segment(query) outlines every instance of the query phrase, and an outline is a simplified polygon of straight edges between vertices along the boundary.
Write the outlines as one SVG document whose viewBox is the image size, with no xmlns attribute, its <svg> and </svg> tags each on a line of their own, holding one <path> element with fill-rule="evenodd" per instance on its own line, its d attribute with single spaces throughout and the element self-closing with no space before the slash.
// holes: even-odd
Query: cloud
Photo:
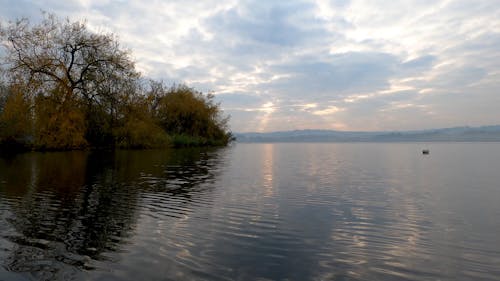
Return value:
<svg viewBox="0 0 500 281">
<path fill-rule="evenodd" d="M 361 130 L 401 129 L 415 129 L 461 125 L 477 125 L 497 123 L 498 90 L 500 86 L 500 17 L 500 6 L 495 1 L 481 0 L 472 2 L 464 0 L 408 0 L 395 2 L 388 5 L 387 1 L 335 0 L 258 1 L 244 0 L 220 1 L 164 1 L 112 0 L 48 1 L 0 0 L 2 22 L 25 16 L 35 21 L 41 18 L 40 9 L 77 20 L 85 18 L 92 30 L 116 33 L 125 47 L 130 48 L 140 70 L 147 76 L 171 82 L 185 82 L 203 91 L 214 91 L 226 112 L 232 116 L 231 123 L 233 131 L 257 131 L 314 128 Z"/>
<path fill-rule="evenodd" d="M 289 47 L 297 46 L 307 41 L 314 41 L 321 37 L 328 36 L 328 34 L 321 24 L 321 20 L 306 16 L 313 13 L 315 6 L 311 3 L 296 1 L 267 1 L 264 3 L 261 1 L 247 1 L 239 5 L 215 15 L 205 23 L 221 37 L 226 37 L 230 40 L 235 42 L 239 47 L 258 46 L 259 50 L 270 46 Z"/>
<path fill-rule="evenodd" d="M 392 55 L 383 53 L 368 53 L 346 53 L 342 54 L 317 57 L 299 57 L 294 61 L 274 66 L 271 70 L 274 72 L 282 73 L 290 75 L 290 79 L 277 81 L 273 83 L 280 91 L 288 91 L 287 95 L 294 96 L 306 95 L 312 93 L 320 97 L 323 95 L 333 96 L 331 95 L 340 96 L 344 93 L 364 91 L 384 88 L 387 84 L 387 80 L 395 70 L 396 63 L 397 59 Z"/>
</svg>

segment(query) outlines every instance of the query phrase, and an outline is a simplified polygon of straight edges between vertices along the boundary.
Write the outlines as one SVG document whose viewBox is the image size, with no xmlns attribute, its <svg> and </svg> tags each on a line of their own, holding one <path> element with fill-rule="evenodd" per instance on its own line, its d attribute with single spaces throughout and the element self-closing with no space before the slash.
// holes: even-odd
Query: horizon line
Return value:
<svg viewBox="0 0 500 281">
<path fill-rule="evenodd" d="M 500 127 L 500 124 L 496 124 L 492 125 L 485 125 L 473 126 L 467 125 L 448 127 L 437 127 L 425 129 L 415 129 L 393 130 L 347 130 L 325 129 L 314 129 L 310 128 L 304 129 L 299 129 L 281 130 L 261 132 L 254 131 L 242 132 L 233 132 L 233 134 L 256 134 L 279 133 L 289 132 L 310 131 L 317 131 L 334 132 L 357 133 L 371 133 L 394 132 L 419 132 L 424 131 L 443 130 L 450 129 L 469 128 L 473 129 L 475 128 L 496 127 Z"/>
</svg>

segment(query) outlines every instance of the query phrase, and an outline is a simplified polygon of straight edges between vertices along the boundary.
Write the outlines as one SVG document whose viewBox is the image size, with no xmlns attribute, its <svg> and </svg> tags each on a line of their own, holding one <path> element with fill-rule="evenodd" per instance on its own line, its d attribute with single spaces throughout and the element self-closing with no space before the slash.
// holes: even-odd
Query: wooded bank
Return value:
<svg viewBox="0 0 500 281">
<path fill-rule="evenodd" d="M 26 18 L 0 27 L 0 36 L 2 44 L 0 86 L 0 146 L 44 150 L 57 150 L 80 149 L 97 147 L 152 148 L 174 146 L 226 145 L 232 137 L 228 127 L 228 117 L 224 116 L 219 104 L 215 103 L 213 95 L 202 93 L 185 85 L 167 86 L 162 82 L 145 79 L 136 69 L 128 51 L 121 47 L 114 34 L 101 34 L 90 31 L 85 23 L 59 19 L 53 15 L 45 15 L 41 23 L 31 24 Z"/>
</svg>

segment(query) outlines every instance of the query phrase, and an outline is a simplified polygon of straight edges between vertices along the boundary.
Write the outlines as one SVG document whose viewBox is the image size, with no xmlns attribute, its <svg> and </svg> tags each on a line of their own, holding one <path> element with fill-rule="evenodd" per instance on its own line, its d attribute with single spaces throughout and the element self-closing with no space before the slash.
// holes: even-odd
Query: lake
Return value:
<svg viewBox="0 0 500 281">
<path fill-rule="evenodd" d="M 500 280 L 500 143 L 310 143 L 292 144 L 235 144 L 226 148 L 134 151 L 30 153 L 0 156 L 0 280 Z M 422 155 L 422 149 L 430 149 L 430 155 Z"/>
</svg>

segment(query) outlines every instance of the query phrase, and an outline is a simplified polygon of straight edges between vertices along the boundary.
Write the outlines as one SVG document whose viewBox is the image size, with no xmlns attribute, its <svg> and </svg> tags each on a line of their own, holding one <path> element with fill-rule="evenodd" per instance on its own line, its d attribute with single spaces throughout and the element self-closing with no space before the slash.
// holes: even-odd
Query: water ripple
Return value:
<svg viewBox="0 0 500 281">
<path fill-rule="evenodd" d="M 240 144 L 226 149 L 210 150 L 137 151 L 25 154 L 8 159 L 0 158 L 0 280 L 7 280 L 261 280 L 497 280 L 500 275 L 500 226 L 498 222 L 500 191 L 489 184 L 500 182 L 499 174 L 483 167 L 500 166 L 500 150 L 497 145 L 459 144 L 435 144 L 432 157 L 421 157 L 419 144 Z"/>
</svg>

